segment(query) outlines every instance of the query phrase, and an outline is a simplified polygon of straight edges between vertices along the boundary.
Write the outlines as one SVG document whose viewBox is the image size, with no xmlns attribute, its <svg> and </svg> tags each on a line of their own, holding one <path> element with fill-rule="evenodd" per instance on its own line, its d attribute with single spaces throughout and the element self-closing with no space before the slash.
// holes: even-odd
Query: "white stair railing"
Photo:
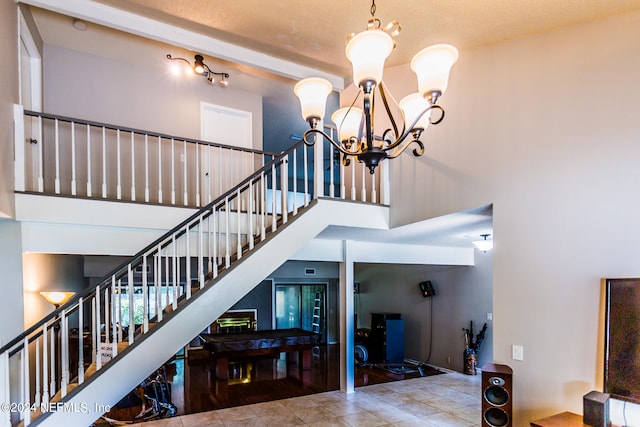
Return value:
<svg viewBox="0 0 640 427">
<path fill-rule="evenodd" d="M 108 365 L 110 359 L 117 358 L 122 351 L 165 322 L 168 314 L 184 305 L 203 288 L 213 283 L 218 276 L 284 225 L 314 197 L 310 194 L 290 195 L 290 182 L 305 181 L 302 187 L 311 188 L 308 177 L 299 177 L 290 159 L 304 156 L 302 152 L 311 150 L 303 144 L 298 144 L 280 155 L 140 252 L 128 262 L 115 269 L 94 288 L 85 290 L 0 349 L 0 374 L 15 360 L 19 362 L 21 372 L 17 385 L 7 376 L 2 376 L 1 390 L 19 390 L 23 407 L 18 417 L 26 426 L 41 413 L 50 411 L 50 402 L 62 401 L 67 394 Z M 39 410 L 34 412 L 31 404 L 36 402 Z M 183 337 L 187 341 L 193 337 Z"/>
<path fill-rule="evenodd" d="M 16 191 L 54 195 L 121 200 L 133 202 L 178 205 L 196 208 L 209 203 L 229 188 L 273 158 L 275 153 L 218 144 L 107 124 L 24 110 L 21 118 L 13 118 L 20 129 L 21 137 L 16 137 Z M 14 116 L 20 115 L 21 109 L 18 105 Z M 170 194 L 169 198 L 163 198 L 166 193 Z"/>
</svg>

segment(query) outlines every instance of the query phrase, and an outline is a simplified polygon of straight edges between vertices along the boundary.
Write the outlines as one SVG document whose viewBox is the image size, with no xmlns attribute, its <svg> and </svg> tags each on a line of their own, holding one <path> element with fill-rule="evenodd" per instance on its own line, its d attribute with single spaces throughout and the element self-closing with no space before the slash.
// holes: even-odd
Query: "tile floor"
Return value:
<svg viewBox="0 0 640 427">
<path fill-rule="evenodd" d="M 356 392 L 348 395 L 339 391 L 334 391 L 269 402 L 180 416 L 168 419 L 145 422 L 143 427 L 188 427 L 275 426 L 279 427 L 294 426 L 399 426 L 462 427 L 477 426 L 481 424 L 480 374 L 472 376 L 455 373 L 446 374 L 374 385 L 356 388 Z"/>
</svg>

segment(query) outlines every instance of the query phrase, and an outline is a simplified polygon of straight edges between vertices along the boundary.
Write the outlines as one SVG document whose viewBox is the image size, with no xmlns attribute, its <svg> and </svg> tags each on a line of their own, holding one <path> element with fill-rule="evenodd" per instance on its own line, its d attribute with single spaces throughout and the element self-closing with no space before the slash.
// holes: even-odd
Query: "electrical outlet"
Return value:
<svg viewBox="0 0 640 427">
<path fill-rule="evenodd" d="M 488 312 L 487 315 L 487 319 L 488 321 L 492 321 L 493 320 L 493 316 L 492 312 Z"/>
<path fill-rule="evenodd" d="M 522 361 L 523 359 L 523 346 L 519 345 L 512 345 L 512 359 L 515 360 Z"/>
</svg>

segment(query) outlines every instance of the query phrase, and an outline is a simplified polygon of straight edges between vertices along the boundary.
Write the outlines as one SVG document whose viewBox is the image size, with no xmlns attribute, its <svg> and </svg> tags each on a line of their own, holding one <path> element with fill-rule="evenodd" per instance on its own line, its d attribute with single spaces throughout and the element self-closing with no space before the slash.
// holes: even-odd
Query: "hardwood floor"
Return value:
<svg viewBox="0 0 640 427">
<path fill-rule="evenodd" d="M 208 411 L 314 394 L 336 390 L 340 388 L 339 369 L 339 347 L 335 345 L 318 347 L 314 354 L 311 370 L 301 371 L 296 363 L 287 364 L 283 353 L 278 357 L 256 357 L 233 361 L 229 367 L 229 380 L 223 381 L 217 379 L 207 352 L 201 351 L 191 351 L 188 357 L 176 359 L 167 365 L 167 378 L 171 385 L 172 404 L 178 409 L 176 415 L 194 414 Z M 424 367 L 422 376 L 417 370 L 406 371 L 401 369 L 395 372 L 375 366 L 355 366 L 355 386 L 359 387 L 442 373 L 432 368 Z M 106 415 L 110 418 L 129 422 L 142 411 L 140 403 L 132 393 L 128 404 L 124 402 Z"/>
</svg>

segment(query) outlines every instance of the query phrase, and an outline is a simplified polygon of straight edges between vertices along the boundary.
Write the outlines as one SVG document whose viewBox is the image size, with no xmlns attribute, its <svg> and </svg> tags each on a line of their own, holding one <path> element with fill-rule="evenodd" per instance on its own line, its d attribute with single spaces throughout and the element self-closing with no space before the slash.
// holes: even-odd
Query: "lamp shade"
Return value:
<svg viewBox="0 0 640 427">
<path fill-rule="evenodd" d="M 416 124 L 412 128 L 412 124 L 421 113 L 431 106 L 429 103 L 420 93 L 412 93 L 402 99 L 399 103 L 399 105 L 404 114 L 405 122 L 405 126 L 407 130 L 414 128 L 419 128 L 426 129 L 430 123 L 429 121 L 430 115 L 430 111 L 429 111 L 422 115 Z"/>
<path fill-rule="evenodd" d="M 39 293 L 51 304 L 58 307 L 68 301 L 76 292 L 54 291 L 44 291 Z"/>
<path fill-rule="evenodd" d="M 328 80 L 321 78 L 309 78 L 299 81 L 294 88 L 294 92 L 300 101 L 302 117 L 306 120 L 313 117 L 320 119 L 324 118 L 327 97 L 332 90 L 331 84 Z"/>
<path fill-rule="evenodd" d="M 332 115 L 331 118 L 338 130 L 338 137 L 341 142 L 347 140 L 351 137 L 358 137 L 363 113 L 361 109 L 356 107 L 345 107 L 335 111 Z"/>
<path fill-rule="evenodd" d="M 418 92 L 423 95 L 438 92 L 443 95 L 447 88 L 450 71 L 452 67 L 458 59 L 458 51 L 454 46 L 447 44 L 436 44 L 423 49 L 414 56 L 411 62 L 411 69 L 416 73 L 418 82 Z"/>
<path fill-rule="evenodd" d="M 382 30 L 375 29 L 362 31 L 351 38 L 347 44 L 345 51 L 347 57 L 352 64 L 353 74 L 353 83 L 361 87 L 364 82 L 372 82 L 378 83 L 382 80 L 384 67 L 386 59 L 393 49 L 394 43 L 391 36 Z"/>
</svg>

